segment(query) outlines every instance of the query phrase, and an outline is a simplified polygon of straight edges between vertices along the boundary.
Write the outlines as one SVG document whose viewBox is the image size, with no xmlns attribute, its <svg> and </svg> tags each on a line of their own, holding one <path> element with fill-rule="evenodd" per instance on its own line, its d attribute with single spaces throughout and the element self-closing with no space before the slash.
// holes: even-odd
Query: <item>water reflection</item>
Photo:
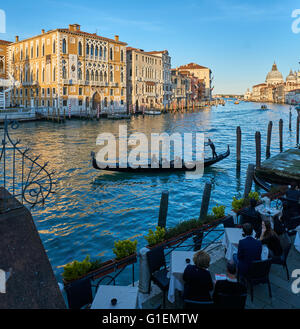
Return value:
<svg viewBox="0 0 300 329">
<path fill-rule="evenodd" d="M 167 225 L 171 226 L 181 220 L 199 216 L 203 188 L 206 182 L 212 181 L 212 191 L 210 209 L 217 204 L 224 204 L 229 211 L 233 196 L 242 193 L 248 164 L 255 163 L 255 131 L 260 130 L 262 138 L 262 156 L 264 160 L 267 129 L 268 121 L 273 120 L 271 156 L 279 152 L 278 122 L 281 117 L 284 121 L 284 148 L 295 146 L 296 112 L 293 113 L 292 132 L 288 131 L 289 106 L 271 105 L 267 111 L 259 110 L 261 104 L 241 102 L 238 106 L 229 101 L 225 106 L 211 108 L 189 113 L 180 113 L 157 116 L 134 117 L 130 120 L 114 121 L 102 120 L 98 122 L 74 120 L 61 124 L 50 122 L 42 122 L 22 123 L 19 130 L 12 134 L 21 139 L 23 144 L 31 147 L 34 154 L 41 154 L 41 161 L 48 161 L 50 169 L 56 169 L 57 192 L 48 200 L 45 208 L 39 207 L 33 209 L 34 218 L 54 270 L 58 276 L 62 270 L 61 265 L 76 259 L 82 260 L 88 253 L 92 258 L 101 255 L 105 259 L 113 256 L 112 248 L 115 240 L 133 237 L 137 237 L 140 247 L 145 244 L 143 237 L 150 228 L 154 228 L 157 224 L 161 192 L 169 189 L 169 207 Z M 127 124 L 128 135 L 140 131 L 148 136 L 152 133 L 178 133 L 202 132 L 215 143 L 217 153 L 225 151 L 229 143 L 231 150 L 231 156 L 210 168 L 206 168 L 203 177 L 197 180 L 187 180 L 184 173 L 158 174 L 128 174 L 100 172 L 93 169 L 90 160 L 90 153 L 99 149 L 95 141 L 99 133 L 111 132 L 118 137 L 119 124 Z M 239 124 L 242 131 L 242 146 L 240 171 L 236 167 L 235 147 L 236 139 L 236 128 Z M 210 149 L 206 155 L 211 156 Z"/>
</svg>

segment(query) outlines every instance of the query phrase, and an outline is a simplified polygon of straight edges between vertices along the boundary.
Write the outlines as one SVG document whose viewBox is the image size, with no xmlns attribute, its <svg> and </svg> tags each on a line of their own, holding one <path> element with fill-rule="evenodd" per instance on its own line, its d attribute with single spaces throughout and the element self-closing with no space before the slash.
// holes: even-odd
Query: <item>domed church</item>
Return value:
<svg viewBox="0 0 300 329">
<path fill-rule="evenodd" d="M 266 81 L 267 85 L 275 85 L 284 83 L 284 80 L 282 74 L 278 71 L 276 63 L 274 61 L 273 67 L 272 65 L 272 70 L 267 74 Z"/>
</svg>

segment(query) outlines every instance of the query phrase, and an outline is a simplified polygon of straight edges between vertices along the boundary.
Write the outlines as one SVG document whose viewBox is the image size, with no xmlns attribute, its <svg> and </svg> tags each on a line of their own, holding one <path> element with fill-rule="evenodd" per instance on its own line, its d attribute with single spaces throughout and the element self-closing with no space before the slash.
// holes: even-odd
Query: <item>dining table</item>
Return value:
<svg viewBox="0 0 300 329">
<path fill-rule="evenodd" d="M 238 253 L 238 249 L 239 241 L 243 239 L 244 239 L 243 232 L 244 231 L 240 228 L 225 228 L 224 230 L 224 234 L 223 238 L 222 243 L 226 250 L 225 257 L 228 261 L 233 261 L 233 255 Z M 269 251 L 267 246 L 263 245 L 261 257 L 261 260 L 266 260 L 268 257 Z M 253 232 L 253 237 L 255 237 L 255 232 Z"/>
<path fill-rule="evenodd" d="M 175 291 L 177 290 L 183 292 L 184 290 L 184 286 L 183 275 L 185 268 L 189 265 L 194 265 L 193 259 L 195 252 L 193 251 L 176 251 L 176 250 L 171 253 L 170 260 L 169 273 L 170 281 L 168 293 L 168 300 L 172 303 L 176 302 L 175 301 Z"/>
<path fill-rule="evenodd" d="M 134 309 L 138 308 L 138 287 L 128 286 L 101 285 L 100 284 L 97 291 L 91 306 L 91 309 Z"/>
<path fill-rule="evenodd" d="M 280 215 L 282 211 L 281 209 L 277 209 L 276 207 L 272 207 L 266 206 L 263 204 L 256 206 L 256 209 L 259 213 L 264 221 L 270 221 L 272 229 L 274 228 L 274 217 Z"/>
</svg>

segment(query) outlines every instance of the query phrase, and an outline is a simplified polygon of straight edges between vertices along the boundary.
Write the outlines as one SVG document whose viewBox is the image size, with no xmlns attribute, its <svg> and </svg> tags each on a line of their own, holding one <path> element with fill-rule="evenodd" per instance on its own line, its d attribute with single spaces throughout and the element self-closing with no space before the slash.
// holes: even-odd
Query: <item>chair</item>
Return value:
<svg viewBox="0 0 300 329">
<path fill-rule="evenodd" d="M 215 306 L 220 309 L 244 309 L 245 307 L 247 296 L 247 294 L 234 295 L 230 295 L 219 293 L 218 293 L 216 297 Z"/>
<path fill-rule="evenodd" d="M 268 260 L 261 261 L 261 260 L 257 261 L 253 261 L 249 269 L 247 274 L 244 277 L 246 281 L 250 284 L 251 292 L 251 300 L 253 303 L 253 286 L 259 284 L 268 284 L 269 294 L 269 295 L 272 299 L 271 284 L 270 286 L 269 275 L 271 265 L 271 261 L 269 258 Z"/>
<path fill-rule="evenodd" d="M 288 234 L 285 233 L 279 237 L 283 251 L 283 253 L 281 257 L 275 257 L 271 259 L 271 263 L 273 264 L 282 265 L 286 270 L 287 274 L 287 278 L 288 282 L 290 278 L 289 276 L 289 272 L 287 264 L 287 260 L 292 244 L 291 240 Z"/>
<path fill-rule="evenodd" d="M 199 251 L 201 249 L 203 240 L 203 235 L 204 237 L 203 231 L 199 232 L 198 234 L 193 237 L 194 247 L 194 251 Z"/>
<path fill-rule="evenodd" d="M 162 290 L 163 294 L 163 308 L 165 308 L 166 292 L 168 291 L 170 279 L 167 276 L 168 271 L 167 271 L 165 258 L 164 251 L 163 247 L 159 247 L 152 249 L 147 252 L 147 257 L 148 265 L 150 273 L 149 292 L 150 294 L 151 284 L 151 280 L 155 284 Z"/>
<path fill-rule="evenodd" d="M 214 309 L 215 307 L 214 302 L 212 301 L 197 301 L 188 299 L 184 299 L 184 309 Z"/>
<path fill-rule="evenodd" d="M 253 227 L 253 228 L 256 233 L 256 237 L 258 237 L 261 235 L 262 225 L 262 221 L 261 217 L 259 213 L 257 213 L 257 216 L 252 216 L 244 210 L 239 214 L 241 215 L 240 224 L 242 225 L 246 223 L 250 223 Z"/>
<path fill-rule="evenodd" d="M 286 223 L 286 227 L 288 231 L 292 231 L 296 229 L 300 224 L 300 216 L 293 216 L 288 219 Z"/>
<path fill-rule="evenodd" d="M 83 279 L 75 282 L 69 285 L 65 288 L 67 296 L 68 304 L 70 309 L 80 309 L 92 303 L 93 299 L 92 290 L 90 279 Z"/>
<path fill-rule="evenodd" d="M 237 225 L 234 224 L 234 220 L 233 216 L 228 216 L 223 222 L 223 223 L 224 228 L 233 228 Z"/>
</svg>

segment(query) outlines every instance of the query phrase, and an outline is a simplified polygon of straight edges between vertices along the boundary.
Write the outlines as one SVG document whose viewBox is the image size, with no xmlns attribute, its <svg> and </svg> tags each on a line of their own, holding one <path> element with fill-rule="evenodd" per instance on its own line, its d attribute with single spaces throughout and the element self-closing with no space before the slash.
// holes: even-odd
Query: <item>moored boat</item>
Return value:
<svg viewBox="0 0 300 329">
<path fill-rule="evenodd" d="M 161 115 L 161 112 L 160 111 L 148 110 L 150 111 L 145 111 L 144 114 L 149 115 Z"/>
<path fill-rule="evenodd" d="M 266 110 L 267 108 L 267 107 L 264 103 L 261 107 L 261 109 Z"/>
</svg>

